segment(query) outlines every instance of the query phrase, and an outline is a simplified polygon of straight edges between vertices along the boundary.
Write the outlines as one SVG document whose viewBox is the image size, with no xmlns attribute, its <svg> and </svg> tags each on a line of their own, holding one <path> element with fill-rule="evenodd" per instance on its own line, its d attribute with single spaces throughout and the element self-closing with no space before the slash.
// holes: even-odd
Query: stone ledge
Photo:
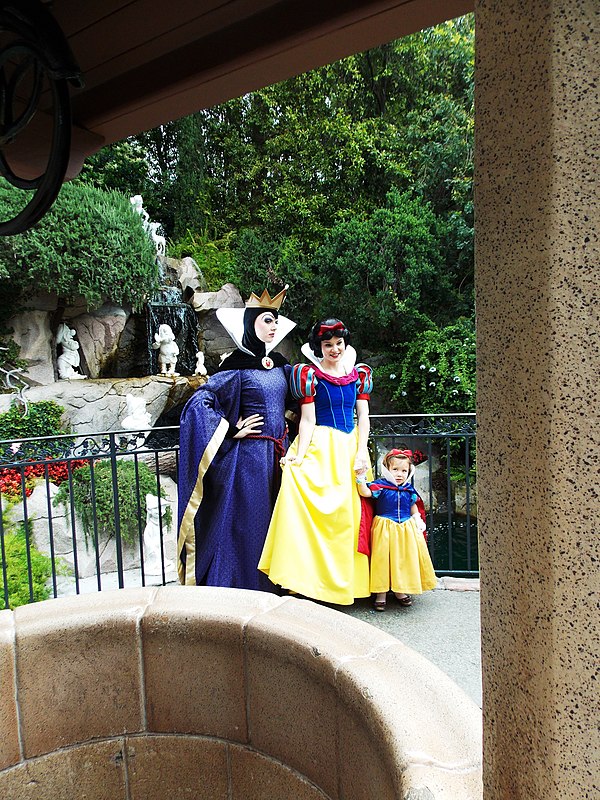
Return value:
<svg viewBox="0 0 600 800">
<path fill-rule="evenodd" d="M 243 800 L 251 786 L 256 790 L 252 797 L 267 798 L 270 786 L 287 796 L 339 800 L 402 800 L 418 791 L 432 798 L 481 799 L 481 715 L 479 709 L 435 666 L 385 633 L 334 610 L 303 600 L 240 590 L 176 586 L 156 589 L 125 589 L 43 602 L 1 614 L 0 660 L 1 712 L 5 741 L 11 743 L 1 754 L 0 797 L 27 798 L 32 774 L 40 782 L 35 797 L 44 800 L 69 794 L 80 770 L 90 798 L 101 797 L 108 758 L 127 773 L 125 781 L 114 776 L 114 800 L 121 800 L 120 786 L 137 782 L 146 800 L 164 798 L 163 786 L 176 785 L 182 771 L 196 783 L 204 772 L 216 791 L 211 797 Z M 195 771 L 189 764 L 194 752 L 205 766 Z M 97 766 L 99 784 L 95 790 L 93 771 Z M 126 751 L 117 742 L 128 741 Z"/>
<path fill-rule="evenodd" d="M 443 576 L 438 579 L 438 584 L 437 588 L 440 589 L 455 591 L 480 591 L 480 578 L 463 578 L 448 576 Z"/>
</svg>

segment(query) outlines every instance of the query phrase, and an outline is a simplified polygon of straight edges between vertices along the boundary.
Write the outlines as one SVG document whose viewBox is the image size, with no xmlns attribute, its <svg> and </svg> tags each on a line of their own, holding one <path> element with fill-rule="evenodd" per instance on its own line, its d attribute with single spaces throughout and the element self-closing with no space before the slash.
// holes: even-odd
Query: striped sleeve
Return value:
<svg viewBox="0 0 600 800">
<path fill-rule="evenodd" d="M 362 363 L 355 365 L 359 376 L 357 387 L 357 399 L 362 400 L 369 400 L 373 389 L 372 369 L 366 364 Z"/>
<path fill-rule="evenodd" d="M 314 367 L 304 364 L 296 364 L 292 369 L 290 380 L 290 390 L 292 394 L 301 404 L 314 402 L 317 380 Z"/>
</svg>

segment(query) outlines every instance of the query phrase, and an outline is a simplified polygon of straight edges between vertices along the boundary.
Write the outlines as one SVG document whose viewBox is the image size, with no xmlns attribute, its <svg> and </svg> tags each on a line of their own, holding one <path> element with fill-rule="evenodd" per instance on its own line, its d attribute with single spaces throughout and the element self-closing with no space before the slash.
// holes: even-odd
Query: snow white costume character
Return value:
<svg viewBox="0 0 600 800">
<path fill-rule="evenodd" d="M 383 477 L 373 482 L 368 482 L 365 474 L 357 478 L 358 493 L 365 498 L 374 498 L 375 514 L 372 524 L 371 556 L 370 560 L 371 590 L 375 595 L 374 606 L 377 611 L 385 611 L 387 593 L 391 589 L 401 606 L 412 606 L 411 594 L 419 594 L 437 587 L 437 580 L 426 543 L 425 532 L 425 510 L 422 500 L 411 482 L 415 473 L 412 450 L 393 449 L 383 456 L 381 471 Z"/>
<path fill-rule="evenodd" d="M 180 426 L 180 455 L 178 481 L 178 572 L 180 584 L 207 585 L 274 591 L 275 587 L 256 569 L 280 483 L 279 461 L 288 446 L 285 413 L 291 367 L 284 357 L 272 350 L 296 324 L 278 313 L 288 287 L 272 298 L 265 289 L 260 297 L 253 293 L 243 309 L 218 309 L 217 316 L 238 347 L 222 363 L 218 371 L 194 393 L 182 411 Z"/>
<path fill-rule="evenodd" d="M 368 401 L 372 386 L 371 368 L 364 364 L 355 365 L 356 353 L 348 344 L 349 332 L 341 320 L 329 319 L 316 324 L 302 351 L 314 364 L 298 364 L 292 369 L 291 392 L 301 402 L 301 417 L 298 436 L 284 459 L 281 489 L 277 499 L 259 565 L 273 583 L 291 591 L 320 601 L 343 605 L 353 604 L 354 598 L 370 596 L 368 558 L 357 550 L 361 505 L 355 486 L 356 473 L 365 471 L 368 465 L 367 441 L 369 430 Z"/>
</svg>

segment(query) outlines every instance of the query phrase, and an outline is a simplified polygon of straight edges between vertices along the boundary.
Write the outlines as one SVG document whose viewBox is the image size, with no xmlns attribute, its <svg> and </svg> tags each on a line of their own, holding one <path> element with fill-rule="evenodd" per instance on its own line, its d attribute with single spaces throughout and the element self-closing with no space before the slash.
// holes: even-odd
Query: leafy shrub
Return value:
<svg viewBox="0 0 600 800">
<path fill-rule="evenodd" d="M 61 419 L 64 409 L 53 401 L 30 402 L 26 416 L 21 407 L 13 404 L 8 411 L 0 414 L 0 440 L 10 440 L 32 438 L 39 436 L 51 436 L 65 433 L 62 426 Z"/>
<path fill-rule="evenodd" d="M 82 295 L 90 307 L 97 306 L 106 298 L 120 304 L 130 304 L 137 308 L 141 307 L 146 296 L 158 286 L 158 271 L 155 248 L 142 226 L 140 218 L 133 210 L 128 198 L 115 191 L 107 192 L 88 185 L 65 183 L 51 209 L 30 231 L 10 237 L 3 237 L 0 243 L 0 280 L 22 293 L 46 290 L 67 299 Z M 0 218 L 5 219 L 23 203 L 19 195 L 6 181 L 0 181 Z"/>
<path fill-rule="evenodd" d="M 475 333 L 473 321 L 462 317 L 454 324 L 441 328 L 433 328 L 416 335 L 402 353 L 401 359 L 391 361 L 376 369 L 377 385 L 390 399 L 395 411 L 402 413 L 432 413 L 471 412 L 475 410 L 476 373 L 475 356 Z"/>
<path fill-rule="evenodd" d="M 218 240 L 212 240 L 206 229 L 199 234 L 188 230 L 185 236 L 175 242 L 169 242 L 169 256 L 175 258 L 191 257 L 196 263 L 206 282 L 208 291 L 217 291 L 226 283 L 234 280 L 230 247 L 231 233 Z"/>
<path fill-rule="evenodd" d="M 9 410 L 0 414 L 0 441 L 5 440 L 11 442 L 18 439 L 35 439 L 39 437 L 57 436 L 69 433 L 62 425 L 61 419 L 64 409 L 52 400 L 28 403 L 27 411 L 17 404 L 13 404 Z M 21 444 L 18 449 L 6 445 L 2 446 L 4 458 L 9 460 L 11 449 L 14 455 L 14 460 L 20 461 L 59 457 L 67 451 L 73 442 L 70 437 L 51 442 L 40 442 L 34 441 Z"/>
<path fill-rule="evenodd" d="M 4 549 L 6 565 L 8 596 L 8 607 L 12 609 L 31 602 L 28 575 L 27 544 L 24 525 L 15 526 L 10 520 L 7 513 L 3 513 Z M 40 553 L 37 549 L 30 545 L 30 553 L 33 593 L 33 601 L 46 600 L 50 595 L 50 589 L 46 586 L 52 573 L 52 563 L 50 558 Z M 5 609 L 3 570 L 0 568 L 0 609 Z"/>
<path fill-rule="evenodd" d="M 103 460 L 74 471 L 72 480 L 73 494 L 72 498 L 76 511 L 81 517 L 86 538 L 94 532 L 94 516 L 97 521 L 99 534 L 108 538 L 113 535 L 115 528 L 115 512 L 111 461 Z M 157 481 L 155 475 L 144 462 L 138 462 L 121 460 L 117 462 L 117 478 L 120 528 L 122 539 L 127 542 L 135 542 L 139 532 L 139 521 L 146 519 L 146 494 L 157 494 Z M 63 482 L 60 487 L 53 501 L 54 505 L 62 503 L 67 504 L 70 498 L 68 482 Z M 168 526 L 171 522 L 170 509 L 166 508 L 165 521 Z"/>
</svg>

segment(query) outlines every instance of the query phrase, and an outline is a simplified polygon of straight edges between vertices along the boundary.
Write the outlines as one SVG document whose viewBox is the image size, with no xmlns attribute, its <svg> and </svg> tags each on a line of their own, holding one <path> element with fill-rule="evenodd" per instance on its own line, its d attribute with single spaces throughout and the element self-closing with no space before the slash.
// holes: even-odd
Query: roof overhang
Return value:
<svg viewBox="0 0 600 800">
<path fill-rule="evenodd" d="M 84 80 L 84 88 L 71 90 L 73 131 L 68 178 L 77 173 L 86 157 L 104 145 L 334 61 L 473 10 L 473 0 L 177 0 L 169 4 L 161 0 L 109 0 L 94 2 L 75 0 L 54 0 L 50 7 L 67 40 Z M 10 162 L 30 174 L 38 174 L 44 167 L 46 126 L 43 114 L 38 114 L 24 138 L 10 146 Z"/>
</svg>

